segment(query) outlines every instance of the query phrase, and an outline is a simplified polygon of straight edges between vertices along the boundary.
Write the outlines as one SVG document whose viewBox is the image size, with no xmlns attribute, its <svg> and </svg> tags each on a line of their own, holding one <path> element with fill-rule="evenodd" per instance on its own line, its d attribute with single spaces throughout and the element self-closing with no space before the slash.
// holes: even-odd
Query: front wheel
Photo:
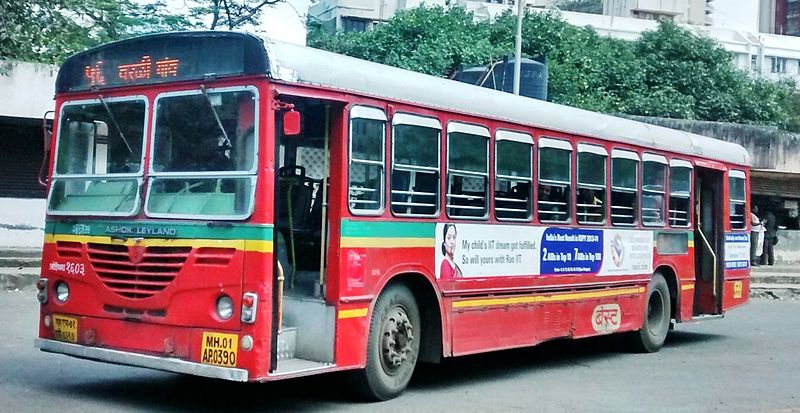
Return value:
<svg viewBox="0 0 800 413">
<path fill-rule="evenodd" d="M 663 346 L 669 329 L 671 314 L 671 304 L 668 286 L 662 274 L 656 272 L 648 285 L 647 292 L 647 300 L 642 328 L 635 332 L 630 333 L 630 341 L 632 349 L 637 352 L 648 353 L 656 352 Z"/>
<path fill-rule="evenodd" d="M 405 285 L 393 285 L 382 292 L 377 301 L 371 318 L 368 342 L 366 368 L 356 373 L 357 391 L 367 399 L 374 401 L 388 400 L 397 396 L 403 391 L 409 382 L 415 367 L 419 353 L 421 328 L 419 310 L 412 292 Z"/>
</svg>

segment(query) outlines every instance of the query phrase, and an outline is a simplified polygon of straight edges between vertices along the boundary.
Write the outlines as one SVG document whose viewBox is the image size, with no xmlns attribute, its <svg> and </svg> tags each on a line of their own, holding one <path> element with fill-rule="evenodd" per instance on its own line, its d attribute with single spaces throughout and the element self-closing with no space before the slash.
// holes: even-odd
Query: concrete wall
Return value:
<svg viewBox="0 0 800 413">
<path fill-rule="evenodd" d="M 32 199 L 0 198 L 0 249 L 9 248 L 40 248 L 43 244 L 43 240 L 46 203 L 44 199 Z"/>
<path fill-rule="evenodd" d="M 45 112 L 54 109 L 53 99 L 57 72 L 57 67 L 52 65 L 12 61 L 0 61 L 0 116 L 41 119 Z"/>
<path fill-rule="evenodd" d="M 624 115 L 625 117 L 649 123 L 695 133 L 742 145 L 750 153 L 752 166 L 756 169 L 772 169 L 784 172 L 800 173 L 800 135 L 782 132 L 774 128 L 726 123 L 632 116 Z"/>
<path fill-rule="evenodd" d="M 778 232 L 779 239 L 778 243 L 774 248 L 776 264 L 787 264 L 800 265 L 800 231 L 783 230 Z"/>
</svg>

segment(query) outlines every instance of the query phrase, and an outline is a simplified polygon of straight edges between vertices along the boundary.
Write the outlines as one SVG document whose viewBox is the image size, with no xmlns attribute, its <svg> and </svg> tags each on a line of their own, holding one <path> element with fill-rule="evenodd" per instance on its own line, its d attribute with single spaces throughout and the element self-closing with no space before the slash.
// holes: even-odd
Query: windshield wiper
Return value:
<svg viewBox="0 0 800 413">
<path fill-rule="evenodd" d="M 130 145 L 124 135 L 111 110 L 102 95 L 98 95 L 99 99 L 109 116 L 113 124 L 128 150 L 130 154 L 133 154 L 133 151 Z"/>
<path fill-rule="evenodd" d="M 227 148 L 231 148 L 231 142 L 222 124 L 218 114 L 212 102 L 211 101 L 206 88 L 204 85 L 200 85 L 200 89 L 205 99 L 215 118 L 218 127 L 222 133 L 224 138 L 225 144 Z"/>
</svg>

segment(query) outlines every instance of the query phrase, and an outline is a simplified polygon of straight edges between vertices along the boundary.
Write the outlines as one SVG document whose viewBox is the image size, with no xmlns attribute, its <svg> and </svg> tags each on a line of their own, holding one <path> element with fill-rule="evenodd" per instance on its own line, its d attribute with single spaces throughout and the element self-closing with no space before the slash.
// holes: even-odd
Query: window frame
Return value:
<svg viewBox="0 0 800 413">
<path fill-rule="evenodd" d="M 637 204 L 641 204 L 639 187 L 640 183 L 641 158 L 637 152 L 627 149 L 613 148 L 611 155 L 611 178 L 609 187 L 611 192 L 609 195 L 612 200 L 610 207 L 610 222 L 612 226 L 625 227 L 636 227 L 640 222 L 640 218 L 638 215 L 639 205 L 632 207 L 633 215 L 633 222 L 629 224 L 627 223 L 615 223 L 613 209 L 613 192 L 616 191 L 626 193 L 633 193 Z M 636 179 L 633 188 L 620 187 L 614 186 L 614 159 L 628 159 L 636 162 L 636 170 L 634 175 Z"/>
<path fill-rule="evenodd" d="M 504 129 L 499 129 L 495 131 L 494 147 L 494 184 L 491 192 L 492 204 L 495 218 L 500 221 L 519 222 L 532 222 L 534 213 L 534 193 L 533 189 L 534 177 L 534 154 L 535 144 L 533 136 L 527 133 Z M 527 218 L 508 218 L 498 216 L 497 199 L 495 193 L 498 179 L 513 180 L 523 181 L 527 180 L 529 188 L 529 193 L 528 202 L 526 206 Z M 515 177 L 502 175 L 497 171 L 499 166 L 497 144 L 502 141 L 507 141 L 516 142 L 529 145 L 530 158 L 531 160 L 528 171 L 530 176 L 526 178 Z"/>
<path fill-rule="evenodd" d="M 576 222 L 581 225 L 605 225 L 608 221 L 608 208 L 605 207 L 608 203 L 609 192 L 608 190 L 609 154 L 605 147 L 597 144 L 583 143 L 578 143 L 576 154 L 576 190 L 575 188 L 576 198 L 575 204 L 576 210 Z M 577 211 L 577 207 L 579 207 L 577 195 L 581 188 L 596 190 L 601 189 L 604 195 L 602 200 L 605 204 L 602 209 L 602 220 L 598 222 L 593 222 L 585 220 L 581 220 Z M 593 184 L 582 184 L 580 180 L 580 170 L 581 166 L 580 157 L 580 153 L 589 153 L 604 157 L 603 185 Z"/>
<path fill-rule="evenodd" d="M 641 178 L 639 184 L 640 195 L 642 199 L 639 206 L 639 215 L 643 226 L 652 227 L 664 227 L 667 223 L 667 215 L 666 211 L 668 208 L 667 196 L 668 182 L 668 171 L 669 165 L 666 157 L 662 155 L 647 153 L 643 153 L 641 164 Z M 657 191 L 644 188 L 645 182 L 644 176 L 645 170 L 645 162 L 656 163 L 662 165 L 663 179 L 662 191 Z M 661 195 L 661 222 L 647 222 L 644 218 L 644 203 L 643 201 L 645 194 Z"/>
<path fill-rule="evenodd" d="M 538 223 L 553 224 L 572 224 L 572 215 L 574 195 L 573 172 L 573 157 L 575 149 L 570 140 L 557 138 L 546 136 L 541 136 L 538 140 L 537 158 L 536 193 L 536 214 Z M 566 219 L 562 221 L 554 220 L 541 220 L 540 213 L 539 202 L 541 202 L 538 195 L 539 187 L 543 184 L 551 186 L 564 186 L 570 188 L 567 198 L 567 209 L 565 212 Z M 568 155 L 569 164 L 567 169 L 569 174 L 566 181 L 558 181 L 547 179 L 542 179 L 541 175 L 542 159 L 542 149 L 551 149 L 568 151 Z"/>
<path fill-rule="evenodd" d="M 395 112 L 391 119 L 391 156 L 389 181 L 388 192 L 389 190 L 388 208 L 393 216 L 397 217 L 418 218 L 434 218 L 439 217 L 442 207 L 441 197 L 442 175 L 441 167 L 442 147 L 442 135 L 443 131 L 441 122 L 437 117 L 420 115 L 408 112 Z M 400 170 L 407 170 L 417 172 L 435 172 L 438 178 L 438 182 L 434 196 L 434 200 L 436 208 L 433 214 L 420 214 L 406 213 L 402 214 L 395 212 L 393 207 L 395 203 L 391 199 L 393 195 L 393 178 L 394 172 L 398 169 L 395 161 L 396 127 L 404 125 L 423 127 L 438 130 L 437 147 L 437 166 L 435 169 L 431 167 L 419 167 L 411 165 L 402 166 L 409 169 L 400 168 Z"/>
<path fill-rule="evenodd" d="M 731 231 L 747 231 L 748 213 L 749 211 L 747 207 L 747 190 L 746 186 L 747 180 L 746 174 L 743 170 L 735 169 L 728 170 L 728 204 L 729 208 L 728 219 Z M 742 179 L 743 199 L 734 199 L 731 189 L 731 181 L 734 179 Z M 734 227 L 734 222 L 732 218 L 734 217 L 734 211 L 732 207 L 734 204 L 743 206 L 742 219 L 741 227 Z"/>
<path fill-rule="evenodd" d="M 489 215 L 491 191 L 490 190 L 490 146 L 491 134 L 489 128 L 483 125 L 467 123 L 458 121 L 450 121 L 447 126 L 446 137 L 446 159 L 444 205 L 445 214 L 448 218 L 472 220 L 484 220 L 488 219 Z M 481 216 L 473 216 L 451 215 L 449 209 L 473 209 L 465 206 L 457 206 L 451 207 L 449 203 L 450 193 L 450 178 L 453 171 L 457 175 L 463 176 L 482 177 L 485 179 L 484 184 L 484 214 Z M 469 135 L 484 137 L 485 151 L 486 155 L 485 164 L 485 173 L 451 169 L 450 165 L 451 145 L 451 133 L 459 133 Z M 464 197 L 463 195 L 457 196 L 453 194 L 454 197 Z"/>
<path fill-rule="evenodd" d="M 347 197 L 348 210 L 352 215 L 363 216 L 378 216 L 383 214 L 386 209 L 386 183 L 387 179 L 386 148 L 387 128 L 389 124 L 386 112 L 381 108 L 365 105 L 355 105 L 349 109 L 348 130 L 348 140 Z M 359 163 L 369 165 L 380 165 L 381 171 L 380 187 L 378 190 L 380 198 L 378 209 L 361 210 L 352 208 L 350 197 L 351 185 L 351 175 L 350 170 L 353 163 Z M 353 119 L 369 119 L 383 122 L 381 142 L 381 162 L 365 160 L 355 160 L 353 157 L 353 142 L 352 123 Z M 365 112 L 360 115 L 359 112 Z"/>
<path fill-rule="evenodd" d="M 668 214 L 672 214 L 674 212 L 672 211 L 683 212 L 683 211 L 672 210 L 672 200 L 673 196 L 687 200 L 689 208 L 687 215 L 686 225 L 674 225 L 671 218 L 668 216 L 668 225 L 672 228 L 692 228 L 693 216 L 692 212 L 693 208 L 693 186 L 694 168 L 691 162 L 681 159 L 671 159 L 668 166 L 669 172 L 668 178 L 669 190 L 669 200 L 667 204 Z M 675 196 L 671 185 L 672 173 L 673 168 L 683 168 L 689 170 L 689 191 L 688 196 Z"/>
</svg>

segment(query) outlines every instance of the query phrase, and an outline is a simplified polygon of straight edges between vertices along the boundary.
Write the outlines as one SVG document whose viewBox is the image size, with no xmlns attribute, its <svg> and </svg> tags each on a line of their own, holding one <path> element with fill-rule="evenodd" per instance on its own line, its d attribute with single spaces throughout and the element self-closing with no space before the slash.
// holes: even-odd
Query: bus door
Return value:
<svg viewBox="0 0 800 413">
<path fill-rule="evenodd" d="M 289 374 L 330 366 L 334 361 L 335 307 L 326 303 L 328 242 L 331 238 L 329 222 L 330 174 L 331 146 L 331 131 L 341 130 L 341 126 L 333 124 L 342 116 L 334 116 L 335 111 L 343 112 L 343 105 L 332 102 L 281 95 L 275 111 L 275 189 L 274 272 L 273 291 L 277 291 L 273 305 L 273 340 L 270 372 L 276 375 Z"/>
<path fill-rule="evenodd" d="M 722 292 L 724 263 L 723 192 L 723 185 L 724 171 L 709 168 L 697 167 L 695 177 L 695 226 L 694 230 L 695 248 L 695 291 L 693 315 L 697 317 L 704 316 L 711 316 L 721 314 L 722 306 Z"/>
</svg>

